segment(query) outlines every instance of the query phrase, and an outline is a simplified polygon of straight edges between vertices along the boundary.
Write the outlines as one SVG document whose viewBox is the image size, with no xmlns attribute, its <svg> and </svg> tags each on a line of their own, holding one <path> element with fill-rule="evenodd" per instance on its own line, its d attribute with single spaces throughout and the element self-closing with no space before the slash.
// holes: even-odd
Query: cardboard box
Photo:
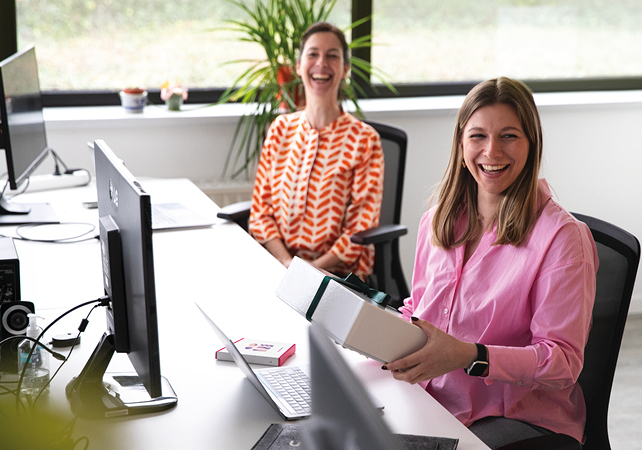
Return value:
<svg viewBox="0 0 642 450">
<path fill-rule="evenodd" d="M 312 321 L 321 325 L 338 344 L 383 363 L 390 362 L 408 355 L 422 348 L 428 340 L 423 330 L 399 317 L 392 312 L 370 303 L 367 297 L 331 279 L 311 317 Z M 326 274 L 299 258 L 294 258 L 276 292 L 279 298 L 305 317 L 318 289 Z"/>
</svg>

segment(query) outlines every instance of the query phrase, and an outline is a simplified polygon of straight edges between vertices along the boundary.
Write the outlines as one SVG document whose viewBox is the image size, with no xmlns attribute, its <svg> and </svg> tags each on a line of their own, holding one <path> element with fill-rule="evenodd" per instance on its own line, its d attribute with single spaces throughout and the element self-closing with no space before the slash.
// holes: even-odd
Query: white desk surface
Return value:
<svg viewBox="0 0 642 450">
<path fill-rule="evenodd" d="M 162 373 L 171 383 L 178 396 L 178 405 L 173 409 L 156 414 L 99 420 L 78 419 L 73 434 L 75 440 L 85 435 L 89 440 L 89 449 L 250 449 L 271 423 L 283 422 L 282 418 L 261 396 L 232 362 L 216 362 L 214 354 L 221 344 L 194 305 L 196 300 L 233 340 L 244 336 L 276 341 L 295 341 L 298 351 L 286 364 L 304 364 L 308 362 L 308 322 L 274 295 L 285 270 L 270 254 L 237 226 L 217 219 L 217 224 L 203 229 L 155 232 L 153 240 Z M 15 241 L 20 261 L 22 300 L 34 302 L 37 312 L 49 321 L 68 308 L 103 295 L 99 241 L 71 244 L 55 244 Z M 348 350 L 341 351 L 366 387 L 385 404 L 384 417 L 393 432 L 460 438 L 460 450 L 488 449 L 480 441 L 420 387 L 397 381 L 377 363 Z M 60 414 L 72 416 L 64 391 L 65 385 L 81 370 L 105 329 L 104 312 L 99 308 L 93 313 L 81 344 L 54 380 L 49 394 L 39 401 L 38 407 L 56 409 Z M 53 204 L 62 222 L 77 221 L 97 224 L 98 211 L 84 209 L 80 202 L 95 200 L 95 186 L 28 194 L 18 197 L 23 202 L 47 201 Z M 218 207 L 188 180 L 139 180 L 154 202 L 179 201 L 215 218 Z M 50 329 L 49 335 L 75 330 L 90 308 L 84 308 Z M 116 354 L 108 370 L 128 370 L 131 366 L 125 355 Z M 0 227 L 0 234 L 12 234 L 14 227 Z M 58 361 L 52 359 L 52 368 L 58 367 Z"/>
</svg>

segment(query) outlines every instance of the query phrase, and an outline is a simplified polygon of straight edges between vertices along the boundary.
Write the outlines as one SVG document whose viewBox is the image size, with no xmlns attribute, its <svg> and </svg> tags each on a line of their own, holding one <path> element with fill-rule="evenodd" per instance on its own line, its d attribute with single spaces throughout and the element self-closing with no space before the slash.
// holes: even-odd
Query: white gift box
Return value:
<svg viewBox="0 0 642 450">
<path fill-rule="evenodd" d="M 349 288 L 331 279 L 311 316 L 311 321 L 321 324 L 331 338 L 341 345 L 383 363 L 388 363 L 413 353 L 425 345 L 427 338 L 423 330 L 399 317 L 392 312 L 375 305 L 364 295 Z M 295 257 L 276 291 L 278 297 L 305 317 L 326 274 L 299 258 Z"/>
</svg>

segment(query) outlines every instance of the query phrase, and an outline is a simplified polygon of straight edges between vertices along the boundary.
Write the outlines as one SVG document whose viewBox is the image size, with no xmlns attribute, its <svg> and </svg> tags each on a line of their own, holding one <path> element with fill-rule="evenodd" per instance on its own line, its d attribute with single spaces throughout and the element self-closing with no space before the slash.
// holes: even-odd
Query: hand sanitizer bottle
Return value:
<svg viewBox="0 0 642 450">
<path fill-rule="evenodd" d="M 24 339 L 18 346 L 18 356 L 19 374 L 21 374 L 25 365 L 27 366 L 21 388 L 22 394 L 37 395 L 44 389 L 43 393 L 47 393 L 49 389 L 48 383 L 50 378 L 49 353 L 40 345 L 28 339 Z M 27 331 L 27 337 L 37 339 L 41 331 L 37 324 L 37 316 L 32 313 L 28 314 L 29 324 Z M 31 352 L 31 358 L 28 357 Z"/>
</svg>

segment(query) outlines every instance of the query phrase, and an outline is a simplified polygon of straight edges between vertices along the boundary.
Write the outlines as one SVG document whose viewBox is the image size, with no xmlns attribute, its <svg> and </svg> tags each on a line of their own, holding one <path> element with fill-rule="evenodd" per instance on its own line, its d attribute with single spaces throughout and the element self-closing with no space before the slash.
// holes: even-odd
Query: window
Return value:
<svg viewBox="0 0 642 450">
<path fill-rule="evenodd" d="M 78 91 L 117 90 L 129 86 L 140 86 L 159 89 L 166 80 L 175 80 L 192 88 L 226 88 L 249 66 L 241 64 L 222 64 L 229 60 L 261 58 L 261 50 L 258 46 L 241 42 L 235 38 L 236 34 L 224 30 L 226 19 L 241 17 L 241 9 L 223 0 L 126 0 L 16 0 L 19 49 L 35 42 L 39 65 L 40 77 L 43 91 Z M 349 22 L 349 0 L 343 0 L 333 9 L 334 19 L 346 26 Z"/>
<path fill-rule="evenodd" d="M 527 81 L 534 90 L 642 89 L 642 59 L 638 56 L 642 43 L 642 3 L 638 0 L 492 0 L 338 0 L 330 20 L 343 28 L 350 24 L 353 9 L 373 12 L 372 32 L 374 44 L 369 56 L 374 66 L 382 70 L 403 95 L 423 95 L 464 93 L 479 80 L 505 74 Z M 220 30 L 225 20 L 243 16 L 238 8 L 222 0 L 9 0 L 15 1 L 19 49 L 33 42 L 36 46 L 43 90 L 58 94 L 45 96 L 45 104 L 58 103 L 79 91 L 92 103 L 117 103 L 116 90 L 131 85 L 142 85 L 153 91 L 168 79 L 177 80 L 190 88 L 190 101 L 211 101 L 243 71 L 243 64 L 221 64 L 226 61 L 260 56 L 260 49 L 234 39 L 234 35 Z M 12 16 L 0 10 L 0 29 L 6 29 Z M 81 104 L 78 94 L 70 104 Z"/>
<path fill-rule="evenodd" d="M 642 75 L 642 59 L 639 55 L 642 44 L 642 2 L 635 0 L 625 0 L 606 2 L 595 0 L 460 0 L 447 2 L 439 0 L 376 0 L 373 33 L 377 42 L 383 44 L 373 48 L 372 62 L 389 73 L 394 83 L 419 83 L 481 80 L 503 75 L 526 80 L 547 80 L 593 78 L 638 77 Z"/>
</svg>

